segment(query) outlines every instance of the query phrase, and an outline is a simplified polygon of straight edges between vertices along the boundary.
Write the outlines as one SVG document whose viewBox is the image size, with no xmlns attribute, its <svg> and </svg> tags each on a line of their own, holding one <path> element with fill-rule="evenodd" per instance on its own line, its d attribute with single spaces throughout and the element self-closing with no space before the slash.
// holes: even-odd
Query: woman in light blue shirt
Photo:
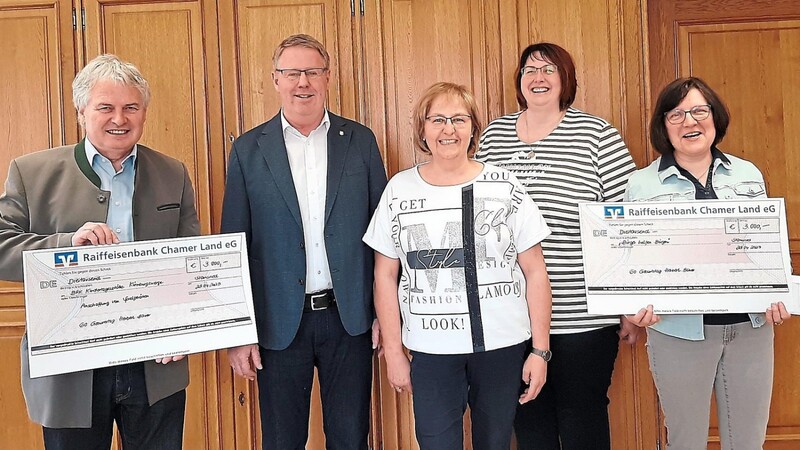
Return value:
<svg viewBox="0 0 800 450">
<path fill-rule="evenodd" d="M 779 325 L 790 316 L 783 303 L 774 303 L 763 313 L 739 314 L 673 315 L 660 317 L 654 314 L 652 304 L 629 318 L 636 325 L 648 328 L 648 352 L 650 364 L 664 412 L 668 436 L 668 449 L 705 449 L 707 445 L 711 394 L 713 388 L 716 394 L 721 445 L 723 449 L 761 449 L 765 439 L 773 380 L 773 325 Z M 716 147 L 725 135 L 729 122 L 728 110 L 717 94 L 700 78 L 680 78 L 666 86 L 659 96 L 651 121 L 651 143 L 662 156 L 648 166 L 634 173 L 629 180 L 625 196 L 627 201 L 673 201 L 745 198 L 766 198 L 764 179 L 757 167 L 750 162 L 722 152 Z"/>
</svg>

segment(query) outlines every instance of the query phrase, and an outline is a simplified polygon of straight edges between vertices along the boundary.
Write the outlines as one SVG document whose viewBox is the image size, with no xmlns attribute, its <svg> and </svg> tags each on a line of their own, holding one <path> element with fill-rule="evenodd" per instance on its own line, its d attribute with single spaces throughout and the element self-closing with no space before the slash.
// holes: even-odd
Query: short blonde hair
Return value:
<svg viewBox="0 0 800 450">
<path fill-rule="evenodd" d="M 77 75 L 72 83 L 73 97 L 73 102 L 77 111 L 83 110 L 89 103 L 91 90 L 99 80 L 111 80 L 122 85 L 134 87 L 141 93 L 143 105 L 146 109 L 149 103 L 151 95 L 149 84 L 136 67 L 131 63 L 124 61 L 112 54 L 103 54 L 92 59 Z"/>
<path fill-rule="evenodd" d="M 274 69 L 278 69 L 278 62 L 280 57 L 285 50 L 289 48 L 298 46 L 313 49 L 319 52 L 324 61 L 325 69 L 330 69 L 330 58 L 328 53 L 322 43 L 321 43 L 313 37 L 305 34 L 295 34 L 284 39 L 275 50 L 272 59 Z"/>
<path fill-rule="evenodd" d="M 442 97 L 449 96 L 460 100 L 470 116 L 472 125 L 470 141 L 467 151 L 469 157 L 473 156 L 477 150 L 477 144 L 482 128 L 479 111 L 474 97 L 465 86 L 460 85 L 448 82 L 438 82 L 427 88 L 422 94 L 415 105 L 413 111 L 413 124 L 414 130 L 413 141 L 415 148 L 425 154 L 431 154 L 430 149 L 424 139 L 424 129 L 427 115 L 433 102 Z"/>
</svg>

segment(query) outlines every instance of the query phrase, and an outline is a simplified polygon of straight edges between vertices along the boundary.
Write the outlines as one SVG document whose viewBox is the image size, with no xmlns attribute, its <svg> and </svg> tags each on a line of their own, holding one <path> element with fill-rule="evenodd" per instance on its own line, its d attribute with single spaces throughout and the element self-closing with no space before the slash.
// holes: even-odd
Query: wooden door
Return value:
<svg viewBox="0 0 800 450">
<path fill-rule="evenodd" d="M 226 154 L 234 139 L 242 133 L 272 118 L 280 109 L 280 100 L 271 80 L 273 51 L 282 40 L 292 34 L 303 33 L 313 36 L 324 44 L 331 58 L 331 78 L 328 94 L 328 108 L 335 113 L 356 120 L 358 99 L 356 94 L 353 28 L 354 13 L 349 0 L 232 0 L 219 3 L 219 14 L 224 118 Z M 234 423 L 236 435 L 236 450 L 261 448 L 261 430 L 258 412 L 258 399 L 256 385 L 236 376 L 231 385 L 232 393 L 237 400 L 234 407 Z M 313 449 L 324 448 L 319 390 L 315 380 L 312 396 L 311 416 L 307 448 Z"/>
<path fill-rule="evenodd" d="M 75 141 L 78 131 L 71 95 L 71 82 L 75 74 L 72 11 L 72 0 L 0 0 L 0 53 L 5 64 L 0 65 L 0 172 L 4 181 L 11 160 L 18 156 Z M 21 284 L 0 282 L 0 360 L 5 361 L 0 367 L 0 422 L 0 446 L 13 445 L 32 450 L 42 448 L 41 427 L 29 421 L 20 385 L 20 340 L 25 328 L 24 303 Z"/>
<path fill-rule="evenodd" d="M 519 11 L 519 50 L 534 42 L 544 41 L 556 43 L 569 51 L 575 62 L 578 88 L 574 107 L 606 119 L 620 131 L 637 165 L 641 168 L 646 160 L 645 145 L 646 111 L 644 85 L 640 82 L 644 76 L 642 61 L 644 37 L 642 33 L 641 1 L 624 1 L 590 2 L 579 0 L 566 0 L 558 2 L 546 2 L 534 0 L 519 0 L 517 4 Z M 615 367 L 609 394 L 610 399 L 609 412 L 612 449 L 652 449 L 657 429 L 656 394 L 652 384 L 643 341 L 634 346 L 621 344 Z M 514 97 L 512 76 L 508 76 L 507 112 L 519 109 Z M 514 58 L 506 57 L 503 61 L 509 72 L 515 70 L 518 54 Z"/>
<path fill-rule="evenodd" d="M 467 86 L 475 96 L 485 124 L 491 110 L 496 115 L 500 108 L 500 95 L 502 80 L 487 61 L 497 61 L 500 57 L 499 24 L 500 2 L 472 0 L 400 0 L 378 1 L 366 1 L 362 20 L 364 71 L 363 89 L 367 97 L 364 103 L 363 122 L 374 131 L 384 152 L 384 159 L 389 176 L 414 165 L 426 157 L 414 151 L 412 143 L 412 108 L 422 92 L 434 82 L 449 81 Z M 413 404 L 409 393 L 396 394 L 385 378 L 385 360 L 381 358 L 377 369 L 379 373 L 378 386 L 380 401 L 379 419 L 383 449 L 419 449 L 414 434 Z M 467 419 L 464 439 L 470 449 L 470 427 Z"/>
<path fill-rule="evenodd" d="M 216 34 L 215 1 L 103 0 L 82 0 L 85 11 L 84 32 L 85 62 L 102 53 L 112 53 L 135 64 L 149 81 L 152 92 L 142 143 L 183 162 L 187 167 L 195 188 L 202 233 L 212 232 L 212 206 L 221 204 L 220 185 L 213 191 L 210 167 L 215 158 L 220 164 L 224 156 L 221 131 L 219 77 L 214 68 L 218 63 L 215 39 L 204 40 L 204 36 Z M 234 399 L 231 393 L 221 393 L 222 386 L 230 384 L 227 361 L 221 360 L 219 351 L 190 356 L 191 382 L 187 392 L 184 444 L 187 449 L 218 449 L 227 440 L 233 441 L 232 432 L 222 433 L 226 415 L 230 416 Z"/>
<path fill-rule="evenodd" d="M 668 2 L 650 2 L 647 13 L 649 30 L 651 104 L 664 86 L 678 76 L 699 76 L 709 83 L 720 95 L 729 108 L 732 120 L 726 136 L 720 147 L 724 151 L 750 160 L 760 168 L 766 179 L 769 196 L 786 198 L 791 251 L 795 274 L 800 270 L 800 192 L 797 188 L 797 172 L 800 168 L 800 26 L 800 3 L 790 0 L 717 1 L 677 0 Z M 800 320 L 795 319 L 776 329 L 774 386 L 766 449 L 787 449 L 800 447 L 800 404 L 797 400 L 800 383 L 797 378 L 800 368 L 796 344 L 800 338 Z M 709 448 L 719 448 L 716 413 L 714 409 L 709 434 Z"/>
</svg>

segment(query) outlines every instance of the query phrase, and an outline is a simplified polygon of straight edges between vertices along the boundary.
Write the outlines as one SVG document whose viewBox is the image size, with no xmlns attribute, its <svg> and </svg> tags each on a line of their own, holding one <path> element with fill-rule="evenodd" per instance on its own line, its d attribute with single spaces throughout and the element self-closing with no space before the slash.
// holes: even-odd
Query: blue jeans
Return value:
<svg viewBox="0 0 800 450">
<path fill-rule="evenodd" d="M 310 399 L 315 367 L 318 373 L 322 405 L 323 421 L 327 450 L 366 450 L 368 437 L 373 353 L 371 342 L 371 332 L 351 337 L 342 325 L 337 308 L 333 307 L 324 310 L 304 312 L 298 332 L 291 344 L 285 350 L 271 350 L 260 348 L 263 368 L 257 375 L 262 431 L 262 449 L 267 450 L 305 450 L 308 434 Z"/>
<path fill-rule="evenodd" d="M 607 395 L 619 346 L 618 326 L 611 326 L 583 333 L 555 334 L 550 335 L 550 345 L 553 355 L 548 367 L 547 382 L 536 399 L 518 407 L 514 426 L 519 450 L 610 450 L 610 436 L 608 410 L 609 399 Z"/>
<path fill-rule="evenodd" d="M 143 362 L 97 369 L 93 370 L 92 405 L 92 428 L 43 428 L 44 445 L 47 450 L 108 450 L 111 446 L 114 422 L 116 421 L 122 443 L 123 450 L 181 450 L 182 444 L 185 404 L 185 389 L 159 401 L 151 406 L 148 402 L 145 382 Z"/>
<path fill-rule="evenodd" d="M 513 346 L 479 353 L 448 355 L 429 354 L 412 351 L 411 370 L 416 436 L 422 450 L 459 450 L 463 448 L 463 417 L 468 404 L 470 408 L 472 425 L 472 448 L 476 450 L 489 450 L 508 449 L 510 445 L 513 421 L 519 394 L 526 343 L 521 343 Z"/>
</svg>

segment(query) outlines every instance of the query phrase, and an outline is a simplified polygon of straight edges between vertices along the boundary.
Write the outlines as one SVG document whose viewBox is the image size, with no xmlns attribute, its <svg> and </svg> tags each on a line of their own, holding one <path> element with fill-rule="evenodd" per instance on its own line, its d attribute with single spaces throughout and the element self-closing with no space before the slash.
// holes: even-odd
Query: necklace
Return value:
<svg viewBox="0 0 800 450">
<path fill-rule="evenodd" d="M 536 156 L 536 151 L 544 139 L 545 138 L 529 143 L 520 140 L 528 146 L 528 150 L 525 155 L 527 159 L 534 160 Z M 529 137 L 531 136 L 529 129 L 527 118 L 522 116 L 526 116 L 527 110 L 519 117 L 523 119 L 524 131 L 526 136 Z"/>
<path fill-rule="evenodd" d="M 566 114 L 566 110 L 559 112 L 558 117 L 554 124 L 552 129 L 547 129 L 549 130 L 546 135 L 535 141 L 528 143 L 520 139 L 520 141 L 526 144 L 529 148 L 527 155 L 527 159 L 534 159 L 536 156 L 536 151 L 539 147 L 557 127 Z M 526 137 L 531 138 L 533 137 L 529 129 L 527 117 L 529 110 L 526 109 L 518 118 L 523 120 L 524 130 Z"/>
</svg>

